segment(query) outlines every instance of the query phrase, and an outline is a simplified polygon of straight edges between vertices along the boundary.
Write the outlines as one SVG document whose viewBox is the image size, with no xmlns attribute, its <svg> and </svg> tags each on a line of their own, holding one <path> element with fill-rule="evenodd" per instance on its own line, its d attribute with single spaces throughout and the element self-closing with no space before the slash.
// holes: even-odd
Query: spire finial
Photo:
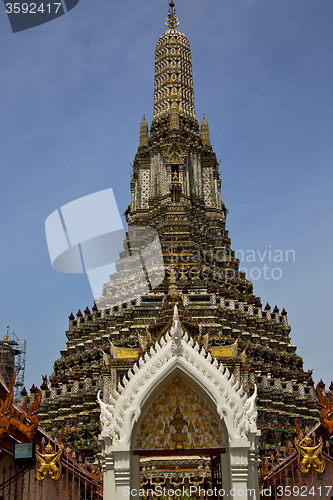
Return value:
<svg viewBox="0 0 333 500">
<path fill-rule="evenodd" d="M 4 341 L 7 342 L 11 340 L 9 333 L 9 329 L 10 327 L 11 326 L 7 325 L 7 332 L 4 338 Z"/>
<path fill-rule="evenodd" d="M 170 8 L 168 13 L 168 17 L 166 18 L 167 22 L 165 23 L 166 25 L 169 29 L 175 29 L 179 24 L 178 19 L 176 16 L 176 11 L 174 8 L 174 4 L 173 0 L 171 0 L 171 2 L 169 4 Z"/>
</svg>

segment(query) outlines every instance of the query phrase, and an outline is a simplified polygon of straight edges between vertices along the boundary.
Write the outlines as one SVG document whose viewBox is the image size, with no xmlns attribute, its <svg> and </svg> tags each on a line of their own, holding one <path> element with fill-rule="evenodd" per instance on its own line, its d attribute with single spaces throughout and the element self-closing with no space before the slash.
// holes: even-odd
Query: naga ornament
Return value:
<svg viewBox="0 0 333 500">
<path fill-rule="evenodd" d="M 320 416 L 320 421 L 323 426 L 326 430 L 330 438 L 333 433 L 333 421 L 329 418 L 333 410 L 333 401 L 330 392 L 328 392 L 329 402 L 324 395 L 320 387 L 320 383 L 318 383 L 316 387 L 316 391 L 319 401 L 321 407 Z"/>
<path fill-rule="evenodd" d="M 9 431 L 10 427 L 13 427 L 21 432 L 32 442 L 33 435 L 39 424 L 38 414 L 42 393 L 38 388 L 36 398 L 27 412 L 25 414 L 25 410 L 28 400 L 26 400 L 21 408 L 17 405 L 14 404 L 14 387 L 16 374 L 14 373 L 11 382 L 8 387 L 9 392 L 4 400 L 0 401 L 0 441 Z"/>
</svg>

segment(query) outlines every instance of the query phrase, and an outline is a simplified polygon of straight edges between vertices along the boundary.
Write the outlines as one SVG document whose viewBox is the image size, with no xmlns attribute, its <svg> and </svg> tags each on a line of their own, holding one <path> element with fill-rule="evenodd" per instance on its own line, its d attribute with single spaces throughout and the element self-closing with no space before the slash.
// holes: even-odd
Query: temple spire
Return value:
<svg viewBox="0 0 333 500">
<path fill-rule="evenodd" d="M 204 113 L 201 124 L 201 136 L 202 142 L 205 146 L 209 146 L 211 145 L 210 140 L 210 134 L 208 122 Z"/>
<path fill-rule="evenodd" d="M 143 115 L 142 121 L 140 127 L 140 135 L 139 146 L 142 147 L 147 147 L 148 145 L 149 134 L 148 130 L 148 126 L 145 115 Z"/>
<path fill-rule="evenodd" d="M 176 11 L 174 8 L 174 4 L 173 0 L 171 0 L 170 5 L 169 3 L 170 8 L 169 11 L 168 16 L 166 19 L 167 22 L 165 23 L 168 28 L 171 29 L 175 29 L 179 24 L 178 19 L 176 16 Z"/>
<path fill-rule="evenodd" d="M 161 36 L 157 42 L 155 54 L 155 80 L 154 103 L 154 120 L 170 114 L 171 107 L 174 100 L 177 104 L 179 114 L 195 119 L 195 114 L 190 44 L 186 37 L 180 30 L 176 28 L 179 24 L 177 19 L 173 0 L 170 0 L 170 4 L 169 12 L 166 24 L 168 28 Z"/>
</svg>

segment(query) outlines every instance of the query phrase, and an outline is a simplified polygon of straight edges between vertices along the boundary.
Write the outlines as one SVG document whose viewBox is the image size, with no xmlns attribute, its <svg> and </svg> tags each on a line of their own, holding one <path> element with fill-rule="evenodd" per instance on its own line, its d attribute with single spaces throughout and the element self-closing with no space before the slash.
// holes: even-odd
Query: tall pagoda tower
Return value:
<svg viewBox="0 0 333 500">
<path fill-rule="evenodd" d="M 116 389 L 129 369 L 170 328 L 176 303 L 182 326 L 206 351 L 223 363 L 248 392 L 252 392 L 256 383 L 258 388 L 258 426 L 261 431 L 261 451 L 283 446 L 287 440 L 293 441 L 296 417 L 301 427 L 313 425 L 318 417 L 318 404 L 311 375 L 303 371 L 303 362 L 291 340 L 286 310 L 262 305 L 260 298 L 254 295 L 252 284 L 239 269 L 239 263 L 232 248 L 226 225 L 227 210 L 220 196 L 221 184 L 218 162 L 210 141 L 209 126 L 205 115 L 199 125 L 195 113 L 190 45 L 185 35 L 179 29 L 173 1 L 171 1 L 165 31 L 157 42 L 155 60 L 154 116 L 150 129 L 144 116 L 141 123 L 139 145 L 134 161 L 131 183 L 131 201 L 125 213 L 130 228 L 146 226 L 155 228 L 159 234 L 165 265 L 165 277 L 163 283 L 146 295 L 114 307 L 94 307 L 70 316 L 66 347 L 61 352 L 61 356 L 54 364 L 54 372 L 48 381 L 45 377 L 41 387 L 43 394 L 40 419 L 48 430 L 58 432 L 63 424 L 65 431 L 64 442 L 89 457 L 98 451 L 99 411 L 96 396 L 98 390 Z M 109 283 L 103 292 L 107 295 Z M 98 305 L 104 305 L 102 296 Z"/>
</svg>

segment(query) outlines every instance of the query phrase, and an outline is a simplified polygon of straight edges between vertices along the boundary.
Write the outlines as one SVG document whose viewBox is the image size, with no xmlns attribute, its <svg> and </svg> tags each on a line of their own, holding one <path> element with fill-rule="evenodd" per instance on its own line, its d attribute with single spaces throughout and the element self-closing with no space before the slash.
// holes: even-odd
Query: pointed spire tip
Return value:
<svg viewBox="0 0 333 500">
<path fill-rule="evenodd" d="M 169 4 L 170 8 L 169 9 L 168 16 L 166 19 L 167 22 L 165 23 L 169 28 L 170 29 L 175 29 L 179 24 L 178 18 L 176 16 L 176 11 L 174 8 L 174 4 L 173 0 L 171 0 L 171 2 Z"/>
</svg>

